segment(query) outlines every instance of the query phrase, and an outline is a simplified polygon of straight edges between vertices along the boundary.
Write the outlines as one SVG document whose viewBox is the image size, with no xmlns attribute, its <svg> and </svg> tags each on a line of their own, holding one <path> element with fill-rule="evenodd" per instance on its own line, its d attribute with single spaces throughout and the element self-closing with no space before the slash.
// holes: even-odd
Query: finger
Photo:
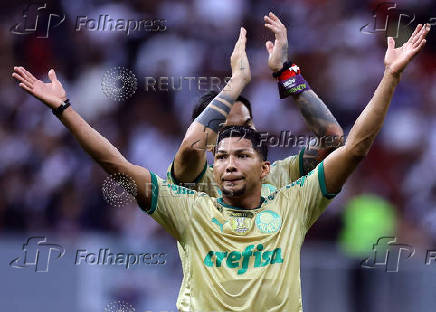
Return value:
<svg viewBox="0 0 436 312">
<path fill-rule="evenodd" d="M 22 69 L 20 68 L 18 68 L 17 73 L 13 73 L 12 76 L 16 79 L 23 83 L 24 83 L 30 87 L 32 86 L 32 82 L 25 76 Z"/>
<path fill-rule="evenodd" d="M 26 74 L 26 75 L 30 80 L 31 81 L 33 82 L 37 80 L 30 72 L 24 69 L 24 71 Z"/>
<path fill-rule="evenodd" d="M 415 30 L 409 39 L 408 42 L 413 44 L 414 43 L 418 40 L 423 29 L 422 24 L 418 24 L 418 25 L 415 29 Z"/>
<path fill-rule="evenodd" d="M 57 77 L 55 72 L 52 68 L 48 73 L 48 78 L 49 76 L 50 81 L 54 82 L 57 81 Z"/>
<path fill-rule="evenodd" d="M 19 86 L 25 90 L 30 93 L 32 93 L 32 89 L 25 84 L 24 83 L 20 83 Z"/>
<path fill-rule="evenodd" d="M 19 74 L 14 72 L 13 74 L 12 72 L 12 77 L 16 79 L 21 82 L 24 82 L 25 80 L 26 79 Z"/>
<path fill-rule="evenodd" d="M 395 41 L 393 37 L 389 37 L 387 38 L 388 50 L 390 49 L 394 49 L 395 47 Z"/>
<path fill-rule="evenodd" d="M 266 44 L 266 48 L 269 54 L 271 54 L 273 50 L 274 46 L 274 45 L 271 41 L 267 41 Z"/>
<path fill-rule="evenodd" d="M 240 36 L 236 45 L 236 48 L 240 50 L 245 50 L 246 42 L 247 41 L 246 37 L 246 33 L 247 33 L 244 27 L 241 27 L 240 34 Z"/>
<path fill-rule="evenodd" d="M 264 16 L 264 21 L 267 23 L 274 25 L 278 27 L 282 26 L 282 24 L 274 20 L 267 16 Z"/>
<path fill-rule="evenodd" d="M 275 34 L 279 34 L 280 33 L 280 29 L 278 27 L 271 24 L 265 24 L 265 27 L 269 29 L 275 33 Z"/>
<path fill-rule="evenodd" d="M 24 78 L 26 78 L 26 75 L 23 67 L 21 66 L 19 67 L 17 67 L 16 71 Z"/>
<path fill-rule="evenodd" d="M 15 70 L 12 74 L 12 78 L 13 77 L 18 80 L 23 81 L 21 80 L 25 80 L 25 77 L 22 76 L 20 72 L 15 68 L 17 67 L 14 67 L 14 71 Z"/>
<path fill-rule="evenodd" d="M 418 24 L 411 36 L 412 37 L 416 35 L 420 30 L 420 28 L 423 26 L 420 24 Z"/>
<path fill-rule="evenodd" d="M 426 39 L 423 39 L 417 47 L 413 49 L 414 53 L 418 53 L 423 47 L 426 43 Z"/>
<path fill-rule="evenodd" d="M 429 25 L 424 25 L 422 29 L 417 37 L 417 39 L 413 41 L 412 46 L 414 48 L 415 48 L 421 44 L 422 40 L 424 40 L 427 35 L 428 34 L 430 29 Z"/>
<path fill-rule="evenodd" d="M 243 38 L 243 27 L 241 27 L 240 30 L 239 36 L 237 41 L 235 45 L 235 50 L 241 45 Z"/>
<path fill-rule="evenodd" d="M 269 16 L 275 21 L 279 23 L 281 23 L 280 19 L 272 12 L 269 12 Z"/>
</svg>

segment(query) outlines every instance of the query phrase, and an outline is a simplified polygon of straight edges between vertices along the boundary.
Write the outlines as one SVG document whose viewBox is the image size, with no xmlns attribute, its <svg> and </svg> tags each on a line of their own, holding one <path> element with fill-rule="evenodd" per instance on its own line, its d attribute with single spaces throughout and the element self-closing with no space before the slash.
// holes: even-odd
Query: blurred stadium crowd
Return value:
<svg viewBox="0 0 436 312">
<path fill-rule="evenodd" d="M 386 46 L 385 31 L 363 34 L 359 28 L 374 21 L 372 13 L 378 1 L 335 1 L 317 0 L 261 1 L 235 0 L 139 1 L 46 1 L 50 9 L 67 14 L 65 22 L 50 31 L 49 37 L 44 39 L 29 35 L 13 35 L 9 30 L 12 25 L 21 21 L 25 3 L 2 3 L 0 75 L 0 232 L 44 232 L 55 231 L 73 235 L 80 232 L 112 232 L 133 240 L 166 236 L 164 242 L 174 249 L 175 243 L 151 218 L 147 218 L 134 204 L 117 208 L 109 206 L 103 199 L 101 187 L 107 175 L 81 149 L 70 134 L 45 106 L 20 90 L 11 77 L 13 65 L 21 65 L 46 81 L 49 68 L 54 68 L 74 107 L 89 123 L 118 148 L 127 159 L 136 164 L 145 166 L 163 177 L 189 125 L 192 107 L 202 92 L 195 89 L 160 91 L 144 90 L 144 77 L 230 77 L 230 56 L 241 25 L 248 30 L 247 50 L 252 72 L 252 81 L 243 94 L 252 101 L 254 121 L 258 129 L 278 134 L 283 130 L 290 130 L 297 135 L 310 135 L 298 110 L 291 99 L 281 100 L 267 64 L 266 40 L 273 40 L 272 36 L 263 26 L 263 16 L 271 10 L 277 14 L 288 28 L 290 58 L 298 64 L 311 86 L 328 106 L 347 133 L 360 112 L 368 102 L 383 74 L 383 59 Z M 407 69 L 397 89 L 384 127 L 368 157 L 349 180 L 341 193 L 311 230 L 307 239 L 337 241 L 344 225 L 343 212 L 349 201 L 361 194 L 374 194 L 394 208 L 397 237 L 407 237 L 407 241 L 431 247 L 436 240 L 436 60 L 436 42 L 434 34 L 430 33 L 426 48 Z M 76 16 L 97 17 L 101 14 L 108 14 L 115 19 L 154 18 L 165 20 L 166 30 L 162 32 L 143 32 L 75 31 Z M 116 66 L 121 66 L 133 70 L 138 80 L 138 88 L 134 96 L 123 102 L 117 102 L 105 97 L 101 90 L 101 80 L 104 72 Z M 402 25 L 398 41 L 406 39 L 414 25 L 429 21 L 428 12 L 436 12 L 436 2 L 428 1 L 398 1 L 398 6 L 416 14 L 416 19 L 410 27 Z M 270 148 L 270 161 L 278 160 L 298 151 L 300 147 Z"/>
</svg>

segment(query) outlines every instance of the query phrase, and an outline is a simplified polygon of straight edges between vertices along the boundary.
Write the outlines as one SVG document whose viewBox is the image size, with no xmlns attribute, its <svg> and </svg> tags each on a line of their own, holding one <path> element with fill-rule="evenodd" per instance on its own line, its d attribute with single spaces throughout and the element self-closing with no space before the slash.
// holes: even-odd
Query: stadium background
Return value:
<svg viewBox="0 0 436 312">
<path fill-rule="evenodd" d="M 23 21 L 24 1 L 3 2 L 0 23 L 0 94 L 0 306 L 2 311 L 104 311 L 112 301 L 124 300 L 140 311 L 175 311 L 175 303 L 182 276 L 174 240 L 133 204 L 113 208 L 104 201 L 101 189 L 107 175 L 81 149 L 68 132 L 46 107 L 22 91 L 11 77 L 13 65 L 22 65 L 46 82 L 48 69 L 54 68 L 74 107 L 89 123 L 118 148 L 127 159 L 164 176 L 189 124 L 193 105 L 202 92 L 184 83 L 181 90 L 157 91 L 145 90 L 145 77 L 226 77 L 231 75 L 229 60 L 241 24 L 248 30 L 247 51 L 252 73 L 252 82 L 242 93 L 252 101 L 254 121 L 258 129 L 276 134 L 288 129 L 297 135 L 311 135 L 292 100 L 279 100 L 276 85 L 270 75 L 264 43 L 274 37 L 263 27 L 263 16 L 271 10 L 277 14 L 288 27 L 290 58 L 299 64 L 311 86 L 329 107 L 347 133 L 370 98 L 382 76 L 386 31 L 372 29 L 377 1 L 250 1 L 246 0 L 134 1 L 46 1 L 48 11 L 66 15 L 65 22 L 50 30 L 48 38 L 10 33 L 12 26 Z M 436 43 L 433 29 L 424 51 L 408 66 L 397 89 L 383 129 L 367 158 L 348 181 L 340 194 L 309 232 L 302 253 L 302 286 L 304 311 L 432 311 L 436 303 L 434 295 L 436 263 L 425 264 L 426 250 L 436 249 Z M 120 266 L 74 265 L 76 251 L 81 248 L 93 252 L 109 247 L 112 252 L 162 252 L 167 254 L 165 265 L 139 265 L 127 270 Z M 46 236 L 48 242 L 62 245 L 66 251 L 64 258 L 51 260 L 49 272 L 34 272 L 34 268 L 14 269 L 8 263 L 23 254 L 22 246 L 29 236 Z M 163 19 L 167 28 L 160 32 L 119 32 L 75 30 L 76 16 L 96 17 L 107 14 L 114 19 Z M 383 266 L 372 269 L 359 269 L 359 263 L 371 255 L 373 245 L 381 236 L 395 236 L 398 243 L 407 244 L 416 250 L 412 258 L 401 258 L 399 272 L 386 272 Z M 131 98 L 118 103 L 103 95 L 101 84 L 104 73 L 117 65 L 133 71 L 138 79 L 138 89 Z M 399 40 L 404 39 L 412 27 L 436 17 L 436 2 L 424 1 L 397 1 L 397 9 L 417 17 L 409 27 L 401 23 Z M 298 147 L 270 148 L 270 160 L 278 160 L 298 151 Z M 385 21 L 386 10 L 377 12 L 377 23 Z M 387 31 L 396 33 L 394 16 Z M 359 30 L 367 23 L 366 33 Z"/>
</svg>

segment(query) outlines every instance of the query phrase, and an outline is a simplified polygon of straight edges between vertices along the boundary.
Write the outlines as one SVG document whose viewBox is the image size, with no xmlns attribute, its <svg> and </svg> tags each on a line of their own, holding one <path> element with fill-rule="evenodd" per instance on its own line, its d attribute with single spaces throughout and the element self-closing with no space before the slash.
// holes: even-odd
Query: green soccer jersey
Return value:
<svg viewBox="0 0 436 312">
<path fill-rule="evenodd" d="M 171 184 L 152 174 L 153 193 L 150 208 L 147 212 L 173 236 L 177 239 L 184 251 L 184 276 L 177 302 L 178 309 L 183 312 L 240 311 L 302 311 L 302 304 L 300 282 L 300 249 L 307 231 L 320 215 L 334 195 L 327 194 L 325 183 L 323 164 L 321 163 L 309 174 L 265 197 L 261 197 L 261 204 L 257 209 L 245 210 L 225 204 L 221 198 L 213 198 L 202 192 L 197 192 L 184 187 Z"/>
</svg>

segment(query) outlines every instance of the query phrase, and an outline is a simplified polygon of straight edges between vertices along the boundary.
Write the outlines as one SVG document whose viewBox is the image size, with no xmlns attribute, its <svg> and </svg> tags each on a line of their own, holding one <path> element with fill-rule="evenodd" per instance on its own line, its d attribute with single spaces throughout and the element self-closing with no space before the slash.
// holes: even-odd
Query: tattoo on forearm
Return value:
<svg viewBox="0 0 436 312">
<path fill-rule="evenodd" d="M 316 94 L 313 90 L 307 90 L 295 96 L 294 97 L 305 120 L 310 128 L 317 136 L 321 137 L 327 135 L 327 131 L 329 126 L 334 125 L 340 126 L 330 111 L 324 103 Z"/>
<path fill-rule="evenodd" d="M 318 151 L 316 148 L 312 148 L 312 149 L 308 147 L 305 151 L 303 157 L 303 173 L 301 174 L 305 175 L 307 174 L 315 168 L 319 162 L 319 156 Z"/>
<path fill-rule="evenodd" d="M 305 120 L 309 127 L 319 139 L 316 143 L 312 142 L 307 147 L 303 156 L 303 166 L 304 174 L 308 173 L 316 167 L 318 163 L 322 160 L 337 147 L 343 144 L 343 137 L 331 131 L 331 129 L 342 129 L 330 111 L 321 99 L 317 96 L 315 92 L 311 90 L 307 90 L 295 96 L 294 97 Z"/>
<path fill-rule="evenodd" d="M 228 97 L 219 94 L 206 108 L 195 120 L 207 128 L 209 128 L 215 132 L 218 132 L 222 123 L 224 123 L 233 105 L 234 100 Z"/>
</svg>

